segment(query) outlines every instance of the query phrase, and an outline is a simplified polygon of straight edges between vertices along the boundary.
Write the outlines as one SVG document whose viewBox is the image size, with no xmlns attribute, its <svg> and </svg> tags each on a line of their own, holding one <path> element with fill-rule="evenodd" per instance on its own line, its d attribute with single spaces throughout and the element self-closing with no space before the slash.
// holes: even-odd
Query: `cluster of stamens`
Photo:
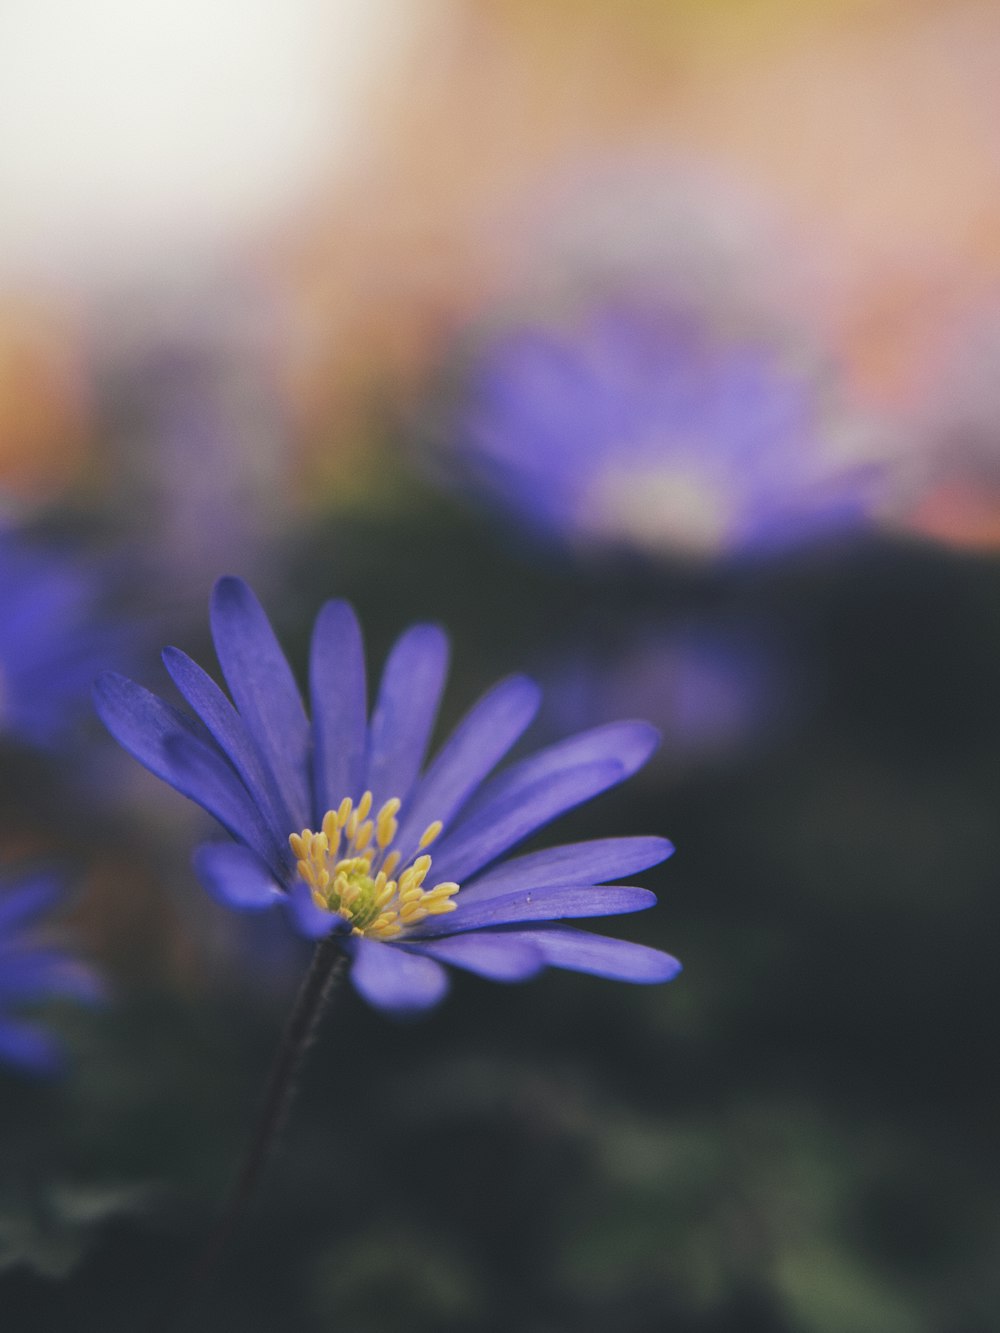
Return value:
<svg viewBox="0 0 1000 1333">
<path fill-rule="evenodd" d="M 402 855 L 391 847 L 398 831 L 397 816 L 401 803 L 398 798 L 389 799 L 372 818 L 373 794 L 367 790 L 356 805 L 346 796 L 338 808 L 324 815 L 320 833 L 306 829 L 288 838 L 301 877 L 309 887 L 316 907 L 339 915 L 351 924 L 353 933 L 384 940 L 393 939 L 428 916 L 452 912 L 456 906 L 452 899 L 459 889 L 458 883 L 442 882 L 427 890 L 422 887 L 433 861 L 426 851 L 442 831 L 438 820 L 428 826 L 419 841 L 416 855 L 400 870 Z"/>
</svg>

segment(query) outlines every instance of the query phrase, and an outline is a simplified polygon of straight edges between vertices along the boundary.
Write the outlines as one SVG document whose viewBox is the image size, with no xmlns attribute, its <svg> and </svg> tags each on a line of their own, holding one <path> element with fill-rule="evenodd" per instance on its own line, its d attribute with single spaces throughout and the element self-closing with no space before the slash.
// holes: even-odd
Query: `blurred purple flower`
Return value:
<svg viewBox="0 0 1000 1333">
<path fill-rule="evenodd" d="M 663 763 L 677 769 L 731 757 L 747 747 L 780 733 L 803 706 L 803 684 L 782 638 L 768 626 L 740 617 L 700 616 L 666 624 L 641 617 L 621 629 L 600 647 L 589 639 L 550 661 L 542 676 L 552 684 L 547 693 L 546 722 L 555 730 L 599 724 L 629 708 L 652 720 L 665 738 Z"/>
<path fill-rule="evenodd" d="M 129 637 L 123 625 L 106 620 L 99 611 L 103 588 L 100 569 L 69 552 L 47 548 L 10 530 L 0 531 L 0 732 L 30 745 L 50 746 L 60 741 L 79 713 L 88 705 L 91 685 L 99 672 L 120 660 Z"/>
<path fill-rule="evenodd" d="M 647 761 L 657 736 L 645 722 L 622 722 L 577 735 L 489 776 L 529 725 L 539 707 L 539 689 L 524 676 L 506 678 L 473 707 L 426 769 L 425 755 L 446 680 L 449 642 L 436 625 L 415 625 L 396 642 L 385 667 L 374 711 L 367 719 L 364 654 L 359 623 L 346 602 L 329 602 L 316 620 L 311 653 L 312 722 L 307 717 L 287 661 L 260 604 L 244 582 L 228 577 L 217 584 L 211 608 L 214 641 L 233 703 L 193 661 L 174 648 L 165 650 L 164 663 L 197 718 L 181 712 L 121 676 L 107 674 L 97 683 L 97 708 L 113 736 L 149 769 L 214 815 L 237 841 L 205 845 L 196 852 L 196 869 L 211 894 L 237 911 L 289 908 L 300 932 L 311 938 L 339 935 L 356 989 L 374 1006 L 395 1012 L 420 1011 L 438 1003 L 448 988 L 443 962 L 501 981 L 520 981 L 551 965 L 633 982 L 666 982 L 680 970 L 676 960 L 657 950 L 551 923 L 562 919 L 634 912 L 656 901 L 645 889 L 603 883 L 662 862 L 673 848 L 658 837 L 611 838 L 557 847 L 501 862 L 505 854 L 555 817 L 627 778 Z"/>
<path fill-rule="evenodd" d="M 258 581 L 273 579 L 281 561 L 278 537 L 290 520 L 288 425 L 280 391 L 277 347 L 282 321 L 281 306 L 253 284 L 229 279 L 197 291 L 177 290 L 162 302 L 114 307 L 93 350 L 113 500 L 130 529 L 138 561 L 159 586 L 159 604 L 178 617 L 200 612 L 218 574 L 235 568 Z"/>
<path fill-rule="evenodd" d="M 95 972 L 77 959 L 43 941 L 37 929 L 39 918 L 61 903 L 65 890 L 62 880 L 52 871 L 39 871 L 0 881 L 0 1061 L 39 1075 L 58 1073 L 62 1066 L 62 1053 L 56 1040 L 39 1027 L 12 1016 L 10 1010 L 49 999 L 65 998 L 87 1003 L 101 1001 L 105 991 Z"/>
<path fill-rule="evenodd" d="M 473 361 L 442 446 L 441 471 L 471 493 L 483 495 L 542 537 L 575 547 L 623 548 L 657 556 L 730 557 L 778 551 L 856 527 L 866 520 L 877 500 L 879 473 L 871 461 L 857 459 L 841 424 L 836 431 L 823 420 L 815 378 L 785 367 L 776 353 L 755 342 L 717 339 L 695 318 L 668 311 L 608 306 L 591 313 L 575 330 L 522 327 L 484 348 Z"/>
</svg>

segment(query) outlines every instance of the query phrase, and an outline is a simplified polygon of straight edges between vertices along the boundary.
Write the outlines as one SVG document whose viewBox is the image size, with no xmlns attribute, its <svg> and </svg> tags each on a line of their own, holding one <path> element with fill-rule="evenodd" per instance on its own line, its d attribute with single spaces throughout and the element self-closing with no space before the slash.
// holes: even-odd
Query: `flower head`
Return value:
<svg viewBox="0 0 1000 1333">
<path fill-rule="evenodd" d="M 640 721 L 613 724 L 573 737 L 491 775 L 533 719 L 539 703 L 538 687 L 522 676 L 503 680 L 472 708 L 428 765 L 424 760 L 447 673 L 448 640 L 436 625 L 417 625 L 403 634 L 390 653 L 370 719 L 367 714 L 365 666 L 360 627 L 346 602 L 328 602 L 315 622 L 310 660 L 311 722 L 269 620 L 247 584 L 227 577 L 216 585 L 212 605 L 213 640 L 233 702 L 187 655 L 168 647 L 164 664 L 196 717 L 183 713 L 122 676 L 107 673 L 97 682 L 97 707 L 109 730 L 141 763 L 215 816 L 236 841 L 204 845 L 195 854 L 196 869 L 209 892 L 233 909 L 249 911 L 286 907 L 306 937 L 339 936 L 358 992 L 381 1009 L 410 1012 L 434 1005 L 448 989 L 445 962 L 497 980 L 522 981 L 548 964 L 634 982 L 666 982 L 680 969 L 675 959 L 657 950 L 554 923 L 560 920 L 636 911 L 656 901 L 645 889 L 604 883 L 664 861 L 673 849 L 662 837 L 612 838 L 561 846 L 501 861 L 507 852 L 557 816 L 627 777 L 645 762 L 657 742 L 654 730 Z"/>
<path fill-rule="evenodd" d="M 63 552 L 45 549 L 8 530 L 0 530 L 0 732 L 32 745 L 51 745 L 59 739 L 87 698 L 95 676 L 113 660 L 124 638 L 121 628 L 101 620 L 96 613 L 101 587 L 96 571 Z"/>
<path fill-rule="evenodd" d="M 103 996 L 103 988 L 94 971 L 74 958 L 40 939 L 37 921 L 64 898 L 64 885 L 52 872 L 36 872 L 0 882 L 0 1060 L 36 1074 L 49 1074 L 59 1071 L 62 1056 L 56 1040 L 35 1025 L 12 1016 L 10 1012 L 22 1005 L 53 998 L 68 998 L 83 1002 L 95 1002 Z"/>
<path fill-rule="evenodd" d="M 531 327 L 514 330 L 482 349 L 472 362 L 443 444 L 449 478 L 459 477 L 467 491 L 483 495 L 544 538 L 579 547 L 627 548 L 655 556 L 718 558 L 782 549 L 863 523 L 876 501 L 877 468 L 855 452 L 857 443 L 822 419 L 815 379 L 783 366 L 774 351 L 754 343 L 720 339 L 694 317 L 623 306 L 597 308 L 571 330 Z"/>
</svg>

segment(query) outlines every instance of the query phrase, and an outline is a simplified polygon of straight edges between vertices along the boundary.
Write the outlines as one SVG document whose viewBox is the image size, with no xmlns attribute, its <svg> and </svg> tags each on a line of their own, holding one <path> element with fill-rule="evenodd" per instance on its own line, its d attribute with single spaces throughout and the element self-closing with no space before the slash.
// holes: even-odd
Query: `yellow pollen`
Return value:
<svg viewBox="0 0 1000 1333">
<path fill-rule="evenodd" d="M 457 882 L 442 882 L 427 890 L 422 887 L 432 866 L 432 858 L 424 852 L 439 836 L 444 825 L 436 820 L 427 827 L 418 842 L 418 853 L 402 866 L 402 854 L 391 846 L 398 832 L 399 798 L 387 800 L 372 817 L 373 795 L 367 790 L 356 805 L 347 796 L 323 817 L 320 833 L 307 829 L 289 836 L 289 843 L 300 877 L 310 888 L 312 900 L 318 908 L 339 915 L 351 925 L 354 934 L 382 940 L 393 939 L 428 916 L 454 911 L 456 905 L 452 900 L 459 890 Z"/>
</svg>

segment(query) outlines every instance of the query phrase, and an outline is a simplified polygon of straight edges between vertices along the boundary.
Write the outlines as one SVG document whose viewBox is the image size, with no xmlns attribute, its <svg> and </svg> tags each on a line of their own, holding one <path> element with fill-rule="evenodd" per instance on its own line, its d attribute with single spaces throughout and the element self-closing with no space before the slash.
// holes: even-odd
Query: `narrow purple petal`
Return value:
<svg viewBox="0 0 1000 1333">
<path fill-rule="evenodd" d="M 561 845 L 507 860 L 462 886 L 461 901 L 467 903 L 501 892 L 517 889 L 544 889 L 589 882 L 604 883 L 611 879 L 633 874 L 658 864 L 673 854 L 674 847 L 667 839 L 650 836 L 601 839 Z"/>
<path fill-rule="evenodd" d="M 622 776 L 621 765 L 609 759 L 543 777 L 528 786 L 519 785 L 502 797 L 488 803 L 444 837 L 433 853 L 433 875 L 438 882 L 452 880 L 461 883 L 475 872 L 560 814 L 615 784 Z"/>
<path fill-rule="evenodd" d="M 533 720 L 540 702 L 540 690 L 534 682 L 523 676 L 513 676 L 499 683 L 470 710 L 449 737 L 418 784 L 411 801 L 403 812 L 397 845 L 406 852 L 412 851 L 427 825 L 436 820 L 446 823 L 515 743 Z"/>
<path fill-rule="evenodd" d="M 196 848 L 193 858 L 196 873 L 209 894 L 223 905 L 239 911 L 259 911 L 271 909 L 284 899 L 285 893 L 273 877 L 267 865 L 249 849 L 234 843 L 209 843 Z"/>
<path fill-rule="evenodd" d="M 302 829 L 311 817 L 308 770 L 310 728 L 293 675 L 264 610 L 248 585 L 238 578 L 226 577 L 216 582 L 211 603 L 211 624 L 217 655 L 234 702 L 245 725 L 274 776 L 295 829 Z"/>
<path fill-rule="evenodd" d="M 122 675 L 114 672 L 104 672 L 98 677 L 94 687 L 95 708 L 103 723 L 118 742 L 141 763 L 168 783 L 172 780 L 154 766 L 163 762 L 162 746 L 165 738 L 180 733 L 186 734 L 203 743 L 208 735 L 201 724 Z"/>
<path fill-rule="evenodd" d="M 95 706 L 104 724 L 123 747 L 153 773 L 213 815 L 230 832 L 276 866 L 281 862 L 276 840 L 234 769 L 214 748 L 205 728 L 140 686 L 114 673 L 104 673 L 95 684 Z"/>
<path fill-rule="evenodd" d="M 428 938 L 522 922 L 623 914 L 647 909 L 656 903 L 656 896 L 648 890 L 627 886 L 575 886 L 500 894 L 465 905 L 461 891 L 455 900 L 458 905 L 453 913 L 428 917 L 413 929 L 414 936 Z"/>
<path fill-rule="evenodd" d="M 57 1042 L 45 1032 L 30 1024 L 3 1018 L 0 1022 L 0 1063 L 12 1064 L 36 1075 L 52 1075 L 58 1073 L 63 1065 L 61 1050 Z"/>
<path fill-rule="evenodd" d="M 354 959 L 350 974 L 352 982 L 359 994 L 376 1008 L 400 1015 L 419 1013 L 432 1007 L 443 999 L 448 990 L 448 980 L 446 971 L 434 960 L 378 941 L 355 937 L 351 940 Z"/>
<path fill-rule="evenodd" d="M 162 655 L 164 665 L 178 689 L 237 771 L 251 796 L 274 827 L 291 830 L 291 815 L 285 808 L 272 774 L 260 756 L 240 716 L 228 698 L 211 677 L 196 663 L 179 649 L 167 646 Z"/>
<path fill-rule="evenodd" d="M 502 982 L 521 982 L 537 974 L 545 965 L 544 956 L 531 944 L 498 932 L 464 934 L 440 939 L 426 940 L 404 946 L 408 951 L 417 952 L 441 962 L 461 968 L 491 980 Z"/>
<path fill-rule="evenodd" d="M 162 749 L 164 757 L 172 775 L 167 780 L 178 790 L 213 815 L 233 837 L 242 842 L 270 866 L 276 875 L 281 873 L 286 861 L 286 853 L 277 843 L 274 833 L 233 770 L 220 754 L 183 733 L 165 738 Z"/>
<path fill-rule="evenodd" d="M 583 972 L 613 980 L 644 984 L 653 984 L 671 981 L 681 970 L 681 962 L 665 952 L 631 942 L 598 935 L 564 926 L 540 926 L 530 930 L 503 932 L 510 938 L 531 943 L 541 951 L 548 965 Z"/>
<path fill-rule="evenodd" d="M 461 817 L 477 815 L 491 804 L 572 768 L 588 764 L 613 762 L 618 766 L 619 780 L 631 776 L 647 761 L 659 742 L 659 733 L 646 722 L 628 721 L 604 725 L 570 737 L 548 747 L 503 771 L 484 786 Z"/>
<path fill-rule="evenodd" d="M 39 872 L 19 880 L 16 886 L 9 889 L 0 888 L 0 937 L 7 937 L 13 929 L 29 922 L 48 911 L 60 901 L 64 892 L 64 886 L 51 873 Z"/>
<path fill-rule="evenodd" d="M 424 759 L 447 675 L 449 649 L 446 634 L 436 625 L 416 625 L 401 635 L 391 651 L 384 669 L 377 702 L 370 723 L 365 785 L 373 792 L 375 808 L 394 796 L 406 801 Z"/>
<path fill-rule="evenodd" d="M 364 772 L 366 737 L 366 687 L 364 651 L 361 630 L 353 610 L 345 601 L 330 601 L 322 608 L 316 621 L 311 645 L 310 674 L 313 726 L 315 740 L 314 767 L 315 803 L 314 817 L 317 828 L 327 810 L 336 808 L 345 795 L 357 800 L 361 795 Z"/>
</svg>

